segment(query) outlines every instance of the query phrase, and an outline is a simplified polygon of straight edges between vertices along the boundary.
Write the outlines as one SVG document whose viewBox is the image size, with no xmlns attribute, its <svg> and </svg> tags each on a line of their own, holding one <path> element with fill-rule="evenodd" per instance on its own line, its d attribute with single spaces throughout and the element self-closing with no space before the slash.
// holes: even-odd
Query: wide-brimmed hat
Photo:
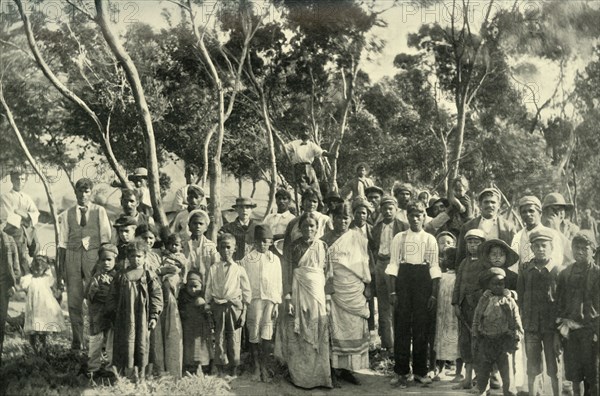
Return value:
<svg viewBox="0 0 600 396">
<path fill-rule="evenodd" d="M 498 239 L 491 239 L 486 241 L 479 247 L 480 251 L 480 255 L 479 255 L 482 259 L 486 260 L 492 247 L 497 246 L 501 247 L 506 253 L 506 260 L 504 268 L 507 268 L 518 262 L 519 258 L 518 253 L 511 248 L 505 241 Z"/>
<path fill-rule="evenodd" d="M 449 206 L 449 202 L 448 199 L 444 198 L 432 198 L 429 200 L 429 204 L 426 210 L 428 216 L 430 217 L 434 217 L 433 214 L 434 207 L 437 203 L 441 202 L 447 207 Z"/>
<path fill-rule="evenodd" d="M 552 206 L 564 206 L 565 210 L 569 210 L 573 209 L 574 205 L 570 203 L 567 203 L 563 195 L 559 193 L 555 192 L 556 193 L 549 193 L 544 197 L 542 205 L 542 209 Z"/>
<path fill-rule="evenodd" d="M 232 206 L 234 209 L 240 207 L 247 207 L 256 208 L 257 206 L 253 201 L 251 198 L 243 197 L 237 197 L 236 200 L 235 204 Z"/>
<path fill-rule="evenodd" d="M 371 186 L 364 189 L 364 192 L 367 197 L 369 193 L 371 193 L 375 192 L 381 195 L 382 196 L 384 195 L 384 191 L 381 187 L 375 186 Z"/>
<path fill-rule="evenodd" d="M 334 202 L 343 203 L 344 201 L 341 197 L 339 193 L 336 191 L 331 191 L 327 193 L 323 201 L 326 205 L 327 204 L 330 202 Z"/>
<path fill-rule="evenodd" d="M 135 180 L 133 179 L 138 179 L 142 178 L 147 179 L 148 177 L 148 172 L 146 168 L 140 167 L 138 168 L 136 168 L 132 174 L 128 175 L 128 179 L 131 181 Z"/>
<path fill-rule="evenodd" d="M 365 162 L 359 162 L 359 163 L 355 165 L 354 169 L 355 173 L 357 172 L 360 167 L 364 167 L 367 173 L 370 172 L 370 166 Z"/>
</svg>

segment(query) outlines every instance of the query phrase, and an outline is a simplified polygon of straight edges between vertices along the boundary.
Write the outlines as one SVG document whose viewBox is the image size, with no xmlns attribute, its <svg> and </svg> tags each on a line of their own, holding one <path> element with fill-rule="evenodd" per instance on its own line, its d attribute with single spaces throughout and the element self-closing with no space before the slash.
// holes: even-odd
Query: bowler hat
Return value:
<svg viewBox="0 0 600 396">
<path fill-rule="evenodd" d="M 561 206 L 568 210 L 573 209 L 574 204 L 567 203 L 563 195 L 559 193 L 555 192 L 556 193 L 549 193 L 544 197 L 542 205 L 542 209 L 552 206 Z"/>
<path fill-rule="evenodd" d="M 507 268 L 518 262 L 519 258 L 518 253 L 513 250 L 505 241 L 498 239 L 492 239 L 484 242 L 480 247 L 480 257 L 486 260 L 492 247 L 497 246 L 501 248 L 505 251 L 506 255 L 506 261 L 504 267 Z"/>
<path fill-rule="evenodd" d="M 251 198 L 243 197 L 237 197 L 235 204 L 231 207 L 235 208 L 242 207 L 247 207 L 256 208 L 257 206 L 252 200 Z"/>
<path fill-rule="evenodd" d="M 148 177 L 148 172 L 146 168 L 140 167 L 138 168 L 136 168 L 133 173 L 128 176 L 128 179 L 131 181 L 135 180 L 133 179 L 138 179 L 142 178 L 147 179 Z"/>
</svg>

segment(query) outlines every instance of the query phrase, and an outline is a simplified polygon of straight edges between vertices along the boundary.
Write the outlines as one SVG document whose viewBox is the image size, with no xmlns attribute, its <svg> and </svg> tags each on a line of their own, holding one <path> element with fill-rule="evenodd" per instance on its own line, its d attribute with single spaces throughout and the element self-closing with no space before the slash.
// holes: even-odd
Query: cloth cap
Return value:
<svg viewBox="0 0 600 396">
<path fill-rule="evenodd" d="M 508 245 L 505 241 L 498 239 L 492 239 L 484 242 L 479 248 L 480 253 L 479 256 L 485 261 L 489 256 L 492 247 L 496 246 L 500 247 L 505 251 L 506 255 L 506 261 L 503 268 L 507 268 L 518 262 L 519 258 L 519 254 Z"/>
<path fill-rule="evenodd" d="M 253 202 L 251 198 L 243 197 L 237 197 L 235 204 L 231 207 L 235 208 L 242 207 L 247 207 L 256 208 L 257 205 Z"/>
<path fill-rule="evenodd" d="M 541 201 L 536 197 L 534 196 L 525 196 L 520 199 L 518 203 L 518 207 L 520 208 L 527 205 L 532 205 L 538 209 L 541 213 L 542 207 Z"/>
<path fill-rule="evenodd" d="M 555 192 L 557 193 L 551 193 L 546 195 L 543 200 L 542 209 L 544 209 L 551 206 L 562 206 L 566 208 L 564 209 L 572 209 L 574 205 L 566 202 L 565 198 L 562 194 Z"/>
<path fill-rule="evenodd" d="M 116 219 L 114 225 L 113 223 L 113 227 L 118 228 L 128 226 L 137 226 L 137 222 L 135 218 L 131 216 L 123 215 Z"/>
<path fill-rule="evenodd" d="M 393 206 L 397 206 L 397 202 L 395 198 L 391 196 L 387 195 L 384 195 L 380 202 L 380 206 L 382 207 L 387 204 L 392 204 Z"/>
<path fill-rule="evenodd" d="M 394 196 L 398 194 L 399 192 L 404 191 L 408 191 L 412 196 L 414 192 L 414 189 L 412 185 L 408 183 L 398 183 L 396 184 L 395 184 L 392 190 Z"/>
<path fill-rule="evenodd" d="M 188 216 L 188 225 L 194 219 L 192 218 L 201 217 L 208 225 L 210 222 L 210 218 L 209 216 L 204 210 L 200 209 L 195 209 L 190 212 Z"/>
<path fill-rule="evenodd" d="M 475 228 L 466 232 L 464 239 L 466 240 L 472 237 L 476 237 L 481 239 L 485 241 L 486 239 L 485 232 L 484 234 L 483 230 L 476 228 Z"/>
<path fill-rule="evenodd" d="M 116 255 L 118 255 L 118 247 L 113 244 L 109 243 L 105 243 L 101 245 L 98 251 L 98 255 L 99 257 L 101 256 L 103 252 L 111 252 L 115 254 Z"/>
<path fill-rule="evenodd" d="M 188 195 L 192 192 L 196 194 L 199 197 L 204 197 L 205 195 L 205 193 L 203 189 L 199 186 L 195 184 L 191 184 L 190 186 L 189 184 L 187 191 L 187 195 Z"/>
<path fill-rule="evenodd" d="M 273 239 L 273 235 L 270 226 L 265 224 L 260 224 L 255 226 L 254 231 L 254 240 L 257 241 L 268 239 Z"/>
<path fill-rule="evenodd" d="M 483 272 L 479 277 L 479 284 L 481 288 L 486 288 L 488 284 L 491 279 L 497 276 L 501 276 L 499 277 L 504 278 L 506 277 L 506 271 L 501 268 L 496 267 L 492 267 Z"/>
<path fill-rule="evenodd" d="M 501 195 L 499 190 L 495 188 L 486 188 L 480 192 L 478 196 L 478 201 L 481 201 L 484 195 L 489 194 L 491 194 L 497 197 L 498 200 L 500 200 Z"/>
<path fill-rule="evenodd" d="M 532 243 L 535 241 L 540 240 L 549 241 L 553 241 L 554 237 L 554 234 L 551 229 L 544 227 L 540 227 L 540 228 L 532 232 L 529 237 L 529 242 Z"/>
<path fill-rule="evenodd" d="M 583 242 L 591 246 L 593 250 L 596 250 L 597 246 L 597 242 L 591 230 L 580 230 L 580 231 L 576 233 L 574 237 L 573 236 L 572 244 L 576 242 Z"/>
<path fill-rule="evenodd" d="M 373 208 L 372 204 L 363 197 L 359 196 L 354 199 L 352 203 L 352 211 L 354 212 L 358 209 L 362 207 L 366 208 L 368 212 L 373 212 Z"/>
<path fill-rule="evenodd" d="M 384 191 L 381 187 L 375 186 L 371 186 L 364 189 L 365 196 L 366 194 L 367 196 L 371 193 L 377 193 L 382 196 L 384 195 Z"/>
<path fill-rule="evenodd" d="M 198 272 L 194 270 L 191 271 L 187 273 L 186 282 L 197 281 L 201 283 L 202 281 L 202 275 Z"/>
<path fill-rule="evenodd" d="M 141 178 L 148 178 L 148 172 L 146 168 L 140 167 L 138 168 L 136 168 L 133 173 L 128 176 L 128 179 L 131 180 Z"/>
<path fill-rule="evenodd" d="M 447 236 L 454 240 L 456 244 L 457 239 L 455 235 L 452 233 L 448 231 L 443 231 L 436 235 L 436 239 L 438 239 L 443 236 Z"/>
<path fill-rule="evenodd" d="M 327 193 L 323 201 L 325 203 L 334 202 L 343 203 L 344 201 L 341 197 L 338 191 L 331 191 Z"/>
</svg>

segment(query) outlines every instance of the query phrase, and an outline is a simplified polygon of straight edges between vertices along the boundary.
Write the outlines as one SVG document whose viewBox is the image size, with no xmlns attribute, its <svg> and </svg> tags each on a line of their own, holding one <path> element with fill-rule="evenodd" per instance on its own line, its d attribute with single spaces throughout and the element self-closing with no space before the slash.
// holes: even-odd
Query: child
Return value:
<svg viewBox="0 0 600 396">
<path fill-rule="evenodd" d="M 205 307 L 205 300 L 202 296 L 204 289 L 202 281 L 203 277 L 199 272 L 192 270 L 188 273 L 185 286 L 181 291 L 178 298 L 178 306 L 182 323 L 183 341 L 183 372 L 196 373 L 199 366 L 201 366 L 204 373 L 208 373 L 211 371 L 209 366 L 214 356 L 211 333 L 212 327 L 212 319 L 206 314 Z"/>
<path fill-rule="evenodd" d="M 125 375 L 133 377 L 136 381 L 144 379 L 145 369 L 148 364 L 149 354 L 149 332 L 155 328 L 163 307 L 163 297 L 160 283 L 153 271 L 146 268 L 148 248 L 147 242 L 136 240 L 126 246 L 127 259 L 130 265 L 117 275 L 112 283 L 106 310 L 113 318 L 114 339 L 113 346 L 113 363 L 117 371 L 124 371 Z"/>
<path fill-rule="evenodd" d="M 133 217 L 122 215 L 115 222 L 113 226 L 117 232 L 117 238 L 116 245 L 119 251 L 116 262 L 116 267 L 117 271 L 121 271 L 127 267 L 127 245 L 135 239 L 135 231 L 137 227 L 137 222 Z"/>
<path fill-rule="evenodd" d="M 515 395 L 509 390 L 513 384 L 513 371 L 511 365 L 514 353 L 522 336 L 523 332 L 518 307 L 511 291 L 504 287 L 505 272 L 502 268 L 494 267 L 485 271 L 480 277 L 480 284 L 485 290 L 476 307 L 472 327 L 478 394 L 485 396 L 487 391 L 490 374 L 495 364 L 498 368 L 502 379 L 503 395 Z"/>
<path fill-rule="evenodd" d="M 113 330 L 110 322 L 106 316 L 106 304 L 112 281 L 116 275 L 115 267 L 118 250 L 116 246 L 112 244 L 105 244 L 100 247 L 98 261 L 96 265 L 96 271 L 89 284 L 86 294 L 86 298 L 88 302 L 90 323 L 90 334 L 88 358 L 88 372 L 91 379 L 100 370 L 103 344 L 106 344 L 107 360 L 109 364 L 112 360 L 112 356 Z"/>
<path fill-rule="evenodd" d="M 183 239 L 187 239 L 189 235 L 187 231 L 190 213 L 196 209 L 206 210 L 206 203 L 204 190 L 196 185 L 192 184 L 188 186 L 187 193 L 187 208 L 178 212 L 171 227 L 171 231 L 174 233 L 182 233 Z"/>
<path fill-rule="evenodd" d="M 47 350 L 47 333 L 59 333 L 66 329 L 62 311 L 54 296 L 52 289 L 54 281 L 49 265 L 49 260 L 46 256 L 37 255 L 34 259 L 31 265 L 31 273 L 21 278 L 21 288 L 27 292 L 27 299 L 25 309 L 25 315 L 24 332 L 29 336 L 29 340 L 35 353 L 39 353 L 42 349 Z"/>
<path fill-rule="evenodd" d="M 478 251 L 479 247 L 485 240 L 485 235 L 481 229 L 471 229 L 465 234 L 465 238 L 467 249 L 467 257 L 463 259 L 459 266 L 456 277 L 452 298 L 452 303 L 456 315 L 460 323 L 459 330 L 459 343 L 460 355 L 465 365 L 465 379 L 454 388 L 456 389 L 471 389 L 472 385 L 472 374 L 473 366 L 471 326 L 475 309 L 482 292 L 479 285 L 479 277 L 486 268 L 478 256 Z"/>
<path fill-rule="evenodd" d="M 440 257 L 441 257 L 445 250 L 449 248 L 456 248 L 456 237 L 451 233 L 447 231 L 443 231 L 438 234 L 436 238 L 438 244 Z M 453 263 L 452 267 L 454 268 L 455 266 Z"/>
<path fill-rule="evenodd" d="M 515 291 L 517 290 L 517 282 L 518 274 L 508 269 L 519 261 L 519 254 L 514 250 L 505 242 L 499 239 L 490 239 L 482 244 L 480 248 L 480 258 L 486 268 L 496 267 L 504 269 L 505 273 L 505 287 L 510 290 Z M 518 295 L 520 299 L 521 294 Z"/>
<path fill-rule="evenodd" d="M 147 257 L 147 262 L 146 264 L 148 268 L 153 271 L 158 271 L 162 261 L 160 256 L 153 249 L 157 239 L 158 233 L 154 225 L 152 224 L 143 223 L 137 226 L 135 230 L 135 237 L 145 241 L 149 249 Z"/>
<path fill-rule="evenodd" d="M 465 223 L 473 217 L 473 205 L 467 193 L 469 190 L 469 181 L 462 175 L 454 179 L 453 180 L 448 195 L 448 200 L 451 208 L 452 218 L 449 224 L 450 230 L 458 234 L 463 224 Z"/>
<path fill-rule="evenodd" d="M 250 283 L 252 298 L 247 315 L 247 325 L 250 347 L 255 367 L 253 378 L 257 380 L 269 381 L 268 375 L 265 364 L 271 349 L 269 345 L 273 336 L 273 327 L 278 315 L 278 306 L 282 301 L 282 277 L 280 260 L 269 249 L 273 242 L 273 236 L 269 227 L 265 225 L 257 225 L 254 230 L 254 248 L 240 263 L 246 272 Z"/>
<path fill-rule="evenodd" d="M 183 244 L 183 251 L 187 258 L 186 262 L 189 269 L 198 271 L 202 276 L 202 282 L 205 283 L 207 270 L 215 263 L 219 260 L 216 244 L 204 236 L 210 224 L 210 220 L 209 216 L 205 211 L 199 210 L 194 210 L 190 215 L 188 226 L 191 238 Z"/>
<path fill-rule="evenodd" d="M 459 382 L 461 379 L 462 363 L 459 352 L 458 343 L 458 332 L 459 324 L 458 319 L 452 308 L 452 294 L 456 279 L 455 262 L 456 249 L 453 247 L 449 247 L 442 252 L 442 265 L 445 269 L 441 276 L 437 303 L 437 309 L 436 332 L 434 347 L 435 352 L 438 363 L 439 371 L 443 370 L 443 361 L 456 361 L 456 373 L 453 382 Z M 439 376 L 435 376 L 433 380 L 439 380 Z"/>
<path fill-rule="evenodd" d="M 556 294 L 558 316 L 557 323 L 561 336 L 564 352 L 565 380 L 572 381 L 574 394 L 580 395 L 580 381 L 584 382 L 584 395 L 598 395 L 598 350 L 600 299 L 600 268 L 594 264 L 594 252 L 597 246 L 594 236 L 588 229 L 577 233 L 572 240 L 572 247 L 575 263 L 567 267 L 559 274 Z"/>
<path fill-rule="evenodd" d="M 220 261 L 211 266 L 208 272 L 206 291 L 205 295 L 206 303 L 205 309 L 208 313 L 213 315 L 215 324 L 215 361 L 220 375 L 222 375 L 224 367 L 229 363 L 231 374 L 236 377 L 240 362 L 241 330 L 245 321 L 246 308 L 251 301 L 251 291 L 249 282 L 245 269 L 232 259 L 236 248 L 236 240 L 233 235 L 226 233 L 219 236 L 218 241 L 218 249 L 220 256 Z"/>
<path fill-rule="evenodd" d="M 187 261 L 187 259 L 183 253 L 182 240 L 181 236 L 178 234 L 171 234 L 166 238 L 165 245 L 165 250 L 163 254 L 160 272 L 164 275 L 167 273 L 179 273 L 183 272 Z"/>
</svg>

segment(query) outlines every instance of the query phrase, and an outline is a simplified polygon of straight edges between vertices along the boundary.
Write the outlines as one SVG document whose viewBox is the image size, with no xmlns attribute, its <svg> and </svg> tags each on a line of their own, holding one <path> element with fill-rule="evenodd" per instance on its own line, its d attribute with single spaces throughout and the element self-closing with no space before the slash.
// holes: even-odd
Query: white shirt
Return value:
<svg viewBox="0 0 600 396">
<path fill-rule="evenodd" d="M 188 189 L 191 184 L 189 184 L 182 187 L 176 191 L 173 205 L 172 209 L 179 211 L 187 209 L 188 205 L 187 204 L 187 197 Z M 204 197 L 202 201 L 202 205 L 207 205 L 206 201 L 206 197 Z"/>
<path fill-rule="evenodd" d="M 432 279 L 441 278 L 441 271 L 439 266 L 438 249 L 437 242 L 434 236 L 424 231 L 414 232 L 409 230 L 397 234 L 392 241 L 390 249 L 391 253 L 390 262 L 386 268 L 385 273 L 388 275 L 397 276 L 399 266 L 402 263 L 417 265 L 429 265 L 429 272 Z"/>
<path fill-rule="evenodd" d="M 497 216 L 492 219 L 486 219 L 482 217 L 479 224 L 478 228 L 483 231 L 486 236 L 486 240 L 495 239 L 499 239 L 498 231 Z"/>
<path fill-rule="evenodd" d="M 240 264 L 246 271 L 250 285 L 252 299 L 268 300 L 276 304 L 282 303 L 282 275 L 281 266 L 279 258 L 269 251 L 265 253 L 260 253 L 256 250 L 252 250 L 241 260 Z"/>
<path fill-rule="evenodd" d="M 89 204 L 85 213 L 86 219 L 89 223 L 89 216 L 91 205 L 97 206 L 99 213 L 99 224 L 98 224 L 101 243 L 107 243 L 111 241 L 111 225 L 105 210 L 102 206 L 91 204 Z M 69 237 L 69 232 L 68 215 L 70 208 L 59 215 L 59 248 L 67 248 Z M 81 206 L 77 205 L 77 210 L 75 211 L 76 217 L 76 221 L 79 225 L 81 222 Z M 83 239 L 82 244 L 87 251 L 89 241 Z"/>
<path fill-rule="evenodd" d="M 34 202 L 26 193 L 18 192 L 12 189 L 9 192 L 5 193 L 0 196 L 0 220 L 4 223 L 7 221 L 8 215 L 14 213 L 15 210 L 21 210 L 28 213 L 33 226 L 37 225 L 39 214 L 39 212 Z"/>
<path fill-rule="evenodd" d="M 378 254 L 382 256 L 390 256 L 390 246 L 394 236 L 393 233 L 393 226 L 394 222 L 393 221 L 388 224 L 383 223 L 380 239 L 379 249 Z"/>
<path fill-rule="evenodd" d="M 551 257 L 551 262 L 560 267 L 564 264 L 564 246 L 563 239 L 558 231 L 546 227 L 540 223 L 537 226 L 530 230 L 524 228 L 518 232 L 513 238 L 511 245 L 511 248 L 517 252 L 520 258 L 518 262 L 509 269 L 520 274 L 520 270 L 524 264 L 532 260 L 534 257 L 529 240 L 531 233 L 543 229 L 550 230 L 554 236 L 552 243 L 553 249 Z"/>
<path fill-rule="evenodd" d="M 320 157 L 324 150 L 320 146 L 313 142 L 309 141 L 305 144 L 299 139 L 292 141 L 285 145 L 285 149 L 289 156 L 292 164 L 305 163 L 312 163 L 314 159 Z"/>
<path fill-rule="evenodd" d="M 276 235 L 280 234 L 283 235 L 290 221 L 296 217 L 288 210 L 283 213 L 275 213 L 267 215 L 264 220 L 263 223 L 269 226 L 273 234 Z"/>
</svg>

